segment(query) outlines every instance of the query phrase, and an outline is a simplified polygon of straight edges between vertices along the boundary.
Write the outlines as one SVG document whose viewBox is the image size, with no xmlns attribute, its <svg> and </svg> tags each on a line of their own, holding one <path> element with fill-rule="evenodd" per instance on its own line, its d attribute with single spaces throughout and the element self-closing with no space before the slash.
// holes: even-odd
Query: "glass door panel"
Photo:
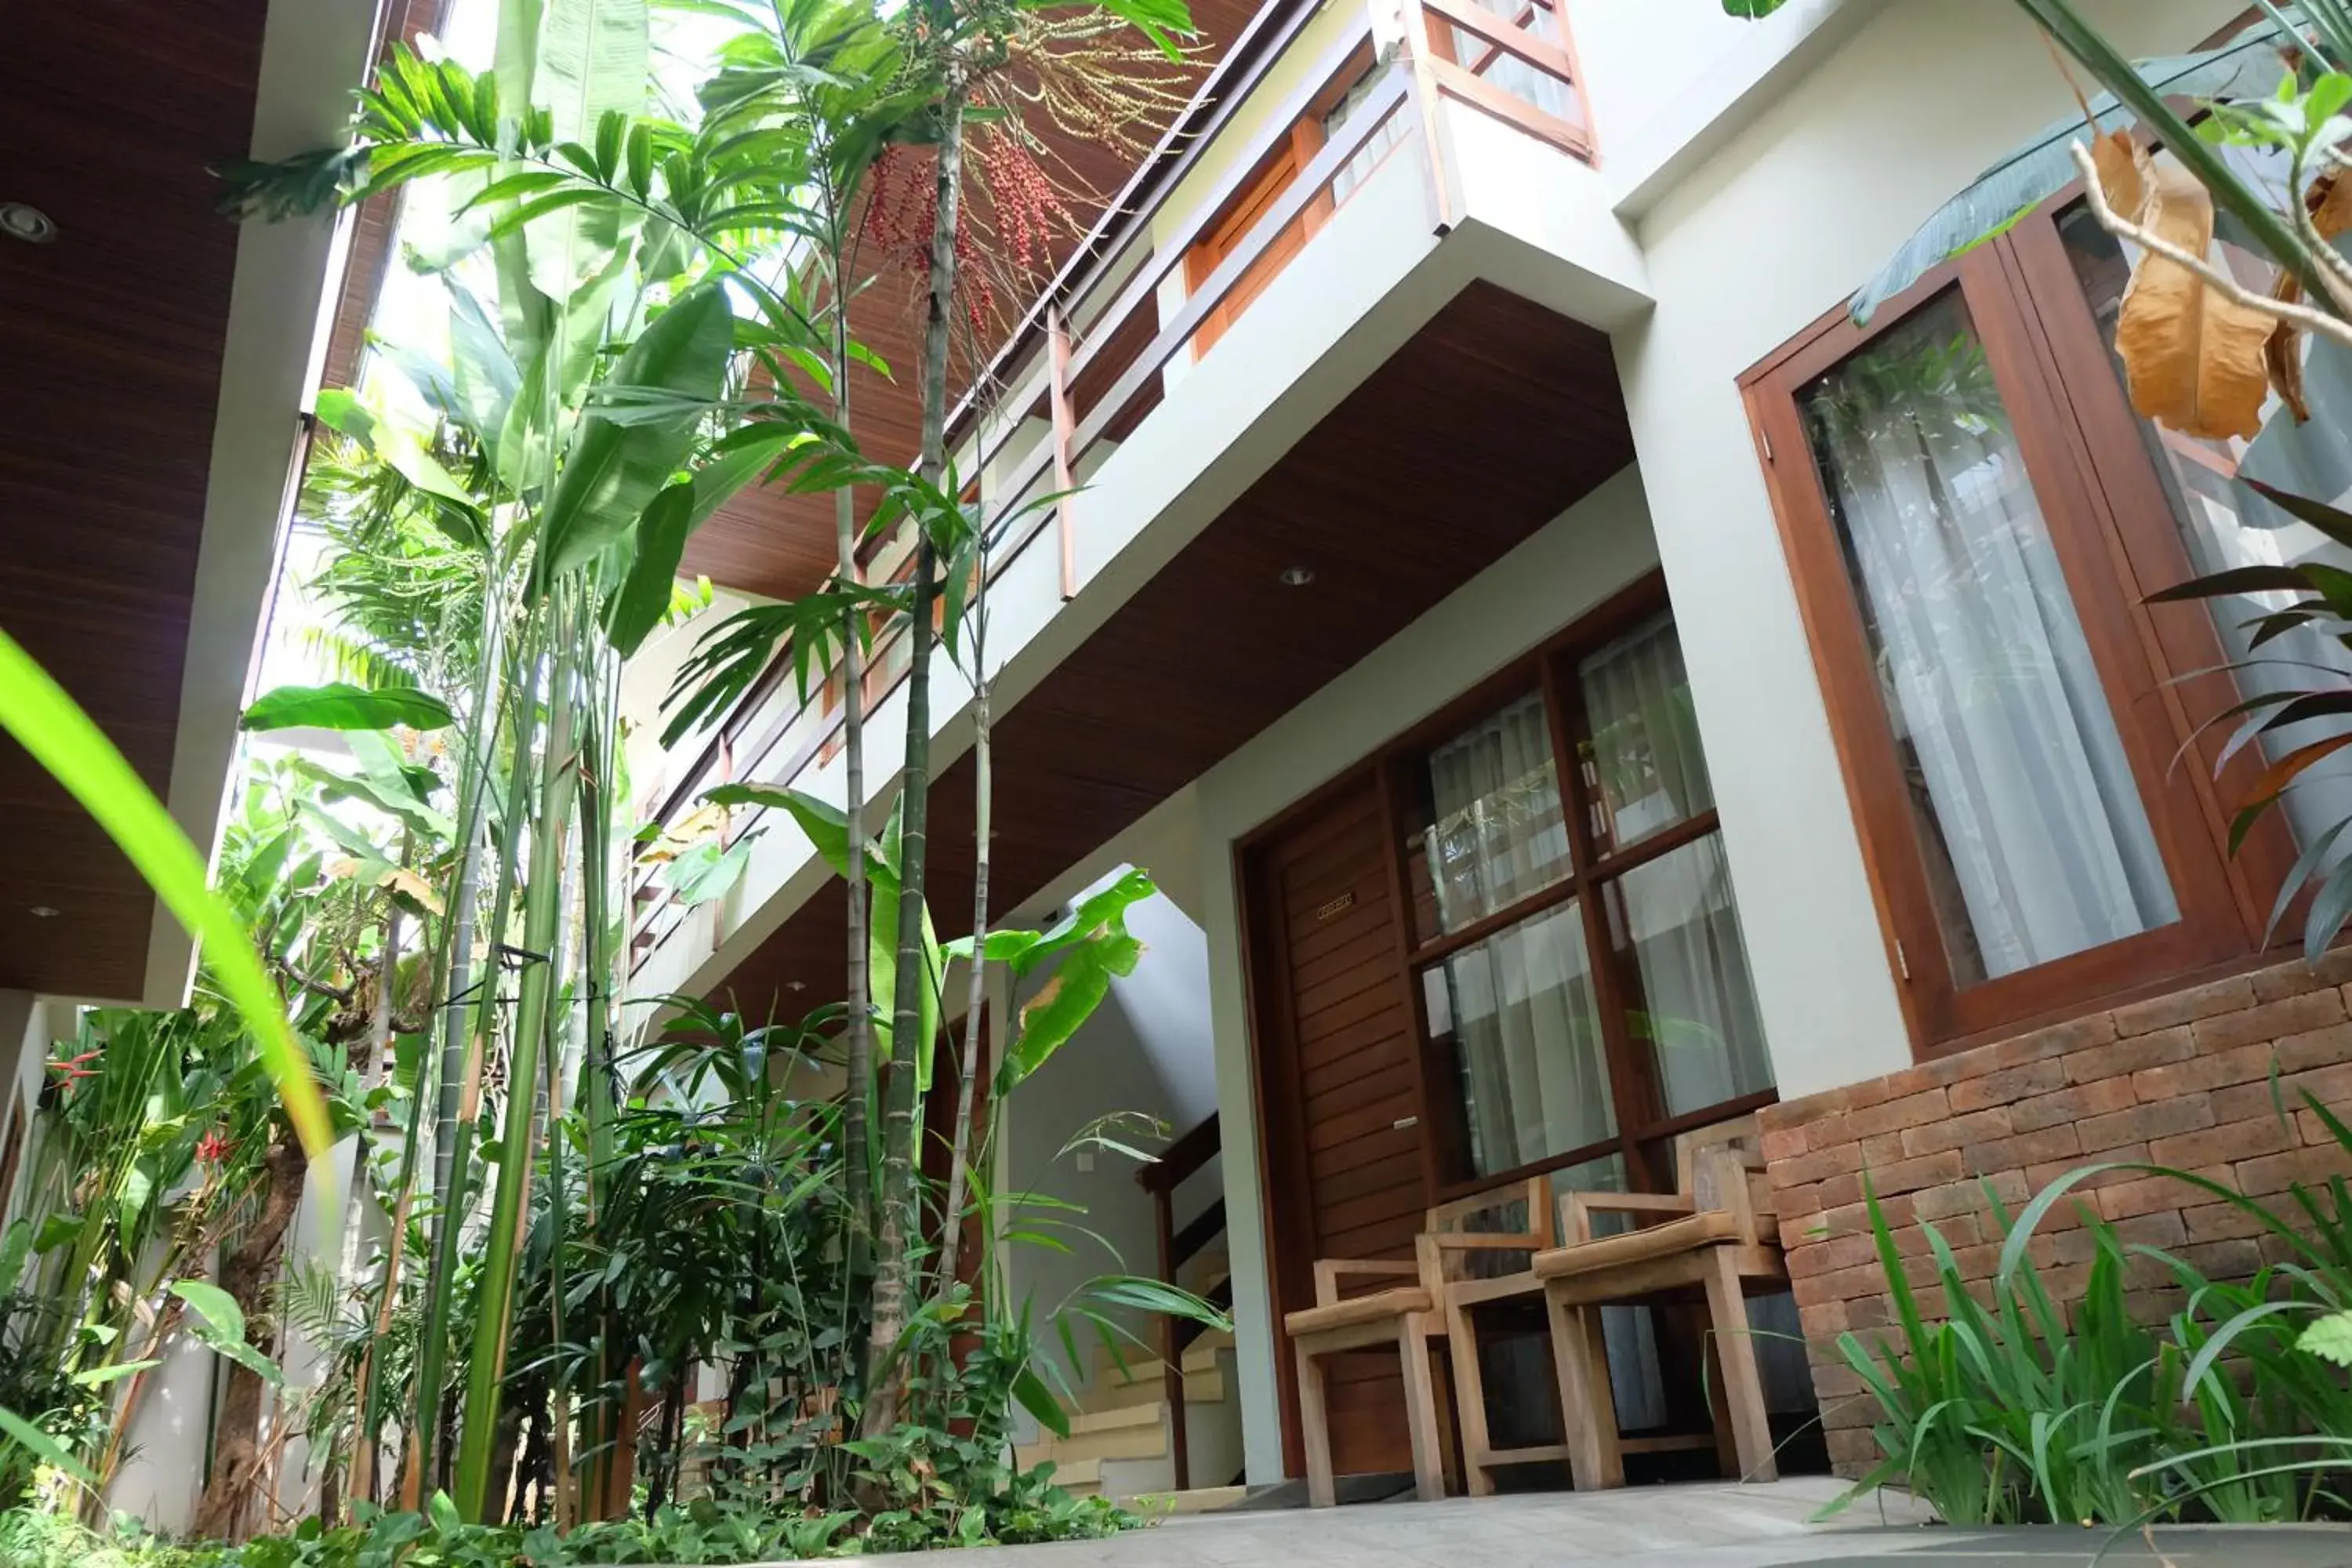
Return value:
<svg viewBox="0 0 2352 1568">
<path fill-rule="evenodd" d="M 1964 988 L 2174 923 L 2180 910 L 2078 611 L 1969 305 L 1949 289 L 1800 390 L 1797 402 L 1863 626 L 1876 692 L 1890 727 L 1953 983 Z"/>
</svg>

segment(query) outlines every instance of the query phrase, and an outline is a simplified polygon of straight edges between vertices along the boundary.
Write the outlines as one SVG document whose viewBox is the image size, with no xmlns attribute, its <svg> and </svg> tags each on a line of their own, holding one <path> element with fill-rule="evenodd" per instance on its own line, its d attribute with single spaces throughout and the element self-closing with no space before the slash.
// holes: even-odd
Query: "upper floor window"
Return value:
<svg viewBox="0 0 2352 1568">
<path fill-rule="evenodd" d="M 2112 240 L 2064 197 L 1941 269 L 1859 328 L 1837 311 L 1765 362 L 1745 382 L 1908 1016 L 1923 1047 L 1965 1044 L 2252 952 L 2295 844 L 2286 826 L 2263 823 L 2235 860 L 2228 853 L 2229 815 L 2248 797 L 2261 762 L 2251 746 L 2215 775 L 2229 729 L 2197 737 L 2193 727 L 2239 697 L 2219 666 L 2246 647 L 2240 626 L 2267 606 L 2144 605 L 2146 595 L 2205 571 L 2321 545 L 2277 528 L 2288 521 L 2235 481 L 2247 453 L 2162 432 L 2131 415 L 2105 338 L 2128 270 Z M 2352 762 L 2319 787 L 2352 795 Z M 2287 814 L 2296 834 L 2321 818 L 2309 808 Z"/>
</svg>

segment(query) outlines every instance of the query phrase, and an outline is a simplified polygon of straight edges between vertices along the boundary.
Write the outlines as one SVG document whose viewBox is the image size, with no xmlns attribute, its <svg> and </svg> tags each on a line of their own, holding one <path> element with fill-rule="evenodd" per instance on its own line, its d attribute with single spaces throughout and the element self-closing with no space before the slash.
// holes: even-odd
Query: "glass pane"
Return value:
<svg viewBox="0 0 2352 1568">
<path fill-rule="evenodd" d="M 2172 922 L 2179 914 L 2104 689 L 1968 307 L 1954 290 L 1807 387 L 1800 400 L 1892 724 L 1954 981 L 1962 985 L 2014 973 Z"/>
<path fill-rule="evenodd" d="M 1569 876 L 1570 865 L 1549 729 L 1539 694 L 1529 694 L 1432 751 L 1421 779 L 1414 824 L 1406 846 L 1416 936 L 1423 942 L 1511 906 Z"/>
<path fill-rule="evenodd" d="M 1373 128 L 1363 144 L 1331 179 L 1330 191 L 1334 205 L 1340 205 L 1370 177 L 1389 151 L 1402 140 L 1406 129 L 1406 116 L 1391 110 L 1379 126 Z M 1323 117 L 1322 127 L 1326 144 L 1344 139 L 1356 114 L 1386 76 L 1384 68 L 1374 66 L 1345 91 L 1337 104 Z"/>
<path fill-rule="evenodd" d="M 2196 575 L 2245 566 L 2319 563 L 2352 571 L 2352 552 L 2266 500 L 2244 484 L 2249 478 L 2341 507 L 2352 505 L 2352 354 L 2322 341 L 2308 340 L 2304 391 L 2312 418 L 2299 424 L 2273 395 L 2256 439 L 2200 440 L 2142 420 L 2140 430 L 2168 499 L 2179 534 Z M 2326 684 L 2326 669 L 2352 678 L 2352 654 L 2337 637 L 2347 627 L 2331 618 L 2307 623 L 2253 649 L 2252 623 L 2301 597 L 2283 592 L 2259 592 L 2206 601 L 2228 659 L 2266 661 L 2234 673 L 2242 698 Z M 2109 348 L 2129 268 L 2124 250 L 2084 209 L 2063 216 L 2058 228 L 2074 269 Z M 2352 814 L 2352 751 L 2329 756 L 2303 773 L 2280 802 L 2297 841 L 2307 844 Z M 2351 729 L 2352 720 L 2323 717 L 2265 733 L 2260 742 L 2271 759 Z M 2238 269 L 2259 268 L 2249 286 L 2267 290 L 2272 268 L 2231 249 L 2226 256 Z M 2352 844 L 2340 844 L 2328 856 L 2329 864 L 2352 852 Z"/>
<path fill-rule="evenodd" d="M 1549 72 L 1540 69 L 1459 26 L 1450 28 L 1455 61 L 1520 101 L 1574 125 L 1583 125 L 1583 113 L 1578 91 Z M 1473 0 L 1480 8 L 1549 43 L 1559 44 L 1564 40 L 1553 0 Z"/>
<path fill-rule="evenodd" d="M 1668 1116 L 1680 1116 L 1771 1087 L 1773 1081 L 1720 837 L 1711 835 L 1627 872 L 1607 887 L 1612 939 L 1633 961 L 1620 969 L 1634 994 L 1627 998 L 1627 1024 L 1634 1039 L 1649 1044 Z"/>
<path fill-rule="evenodd" d="M 1578 669 L 1591 733 L 1581 746 L 1594 801 L 1594 842 L 1601 853 L 1625 847 L 1713 807 L 1715 800 L 1700 746 L 1688 682 L 1671 616 L 1664 614 L 1585 659 Z"/>
<path fill-rule="evenodd" d="M 1601 1029 L 1578 906 L 1572 899 L 1453 955 L 1421 974 L 1430 1039 L 1457 1062 L 1466 1148 L 1474 1174 L 1480 1176 L 1515 1168 L 1605 1139 L 1616 1131 Z"/>
</svg>

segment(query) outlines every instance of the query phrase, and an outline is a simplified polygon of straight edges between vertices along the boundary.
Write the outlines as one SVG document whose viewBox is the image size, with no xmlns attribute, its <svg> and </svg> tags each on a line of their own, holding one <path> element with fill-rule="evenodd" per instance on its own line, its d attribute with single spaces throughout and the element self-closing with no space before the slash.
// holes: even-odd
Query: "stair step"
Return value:
<svg viewBox="0 0 2352 1568">
<path fill-rule="evenodd" d="M 1082 1437 L 1138 1428 L 1156 1428 L 1161 1424 L 1160 1413 L 1149 1405 L 1113 1407 L 1098 1411 L 1074 1414 L 1069 1419 L 1069 1437 L 1056 1442 L 1074 1443 Z"/>
<path fill-rule="evenodd" d="M 1123 1460 L 1162 1458 L 1168 1451 L 1168 1432 L 1163 1404 L 1155 1402 L 1071 1415 L 1068 1437 L 1043 1434 L 1037 1442 L 1016 1448 L 1016 1461 L 1026 1468 L 1049 1458 L 1061 1464 L 1081 1461 Z"/>
<path fill-rule="evenodd" d="M 1165 1385 L 1156 1364 L 1148 1373 L 1125 1383 L 1115 1379 L 1098 1382 L 1094 1397 L 1100 1408 L 1156 1405 L 1165 1399 Z M 1188 1370 L 1183 1380 L 1183 1396 L 1188 1405 L 1219 1402 L 1226 1396 L 1223 1375 L 1213 1363 L 1204 1370 Z"/>
</svg>

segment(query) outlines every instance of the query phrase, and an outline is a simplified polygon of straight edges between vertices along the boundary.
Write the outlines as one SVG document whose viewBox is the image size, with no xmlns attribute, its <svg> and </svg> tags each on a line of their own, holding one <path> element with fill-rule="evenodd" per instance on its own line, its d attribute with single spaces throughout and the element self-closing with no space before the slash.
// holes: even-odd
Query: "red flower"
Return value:
<svg viewBox="0 0 2352 1568">
<path fill-rule="evenodd" d="M 63 1081 L 68 1085 L 78 1080 L 97 1077 L 97 1069 L 87 1065 L 94 1060 L 100 1054 L 99 1050 L 93 1049 L 68 1058 L 49 1058 L 46 1064 L 48 1068 L 63 1075 Z"/>
<path fill-rule="evenodd" d="M 211 1167 L 217 1167 L 224 1164 L 233 1151 L 234 1145 L 216 1129 L 208 1132 L 199 1142 L 194 1151 L 195 1158 L 200 1163 Z"/>
</svg>

